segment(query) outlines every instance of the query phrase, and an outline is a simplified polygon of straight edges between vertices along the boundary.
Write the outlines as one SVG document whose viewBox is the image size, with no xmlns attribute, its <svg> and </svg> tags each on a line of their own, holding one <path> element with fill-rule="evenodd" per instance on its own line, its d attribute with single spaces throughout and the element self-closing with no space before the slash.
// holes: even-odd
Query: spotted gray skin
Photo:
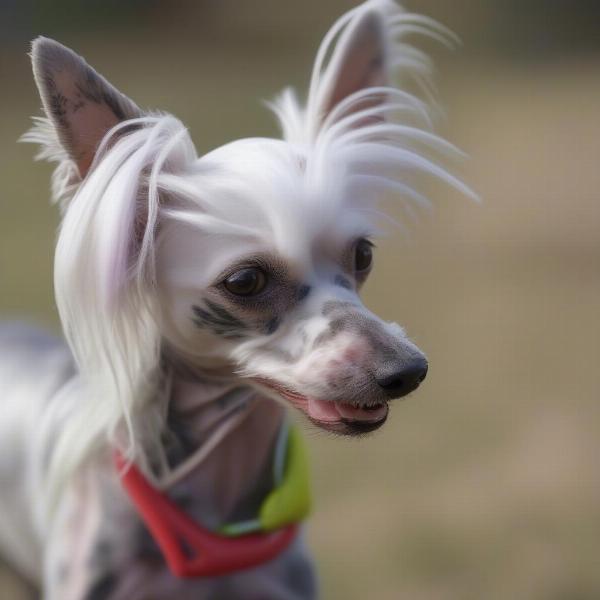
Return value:
<svg viewBox="0 0 600 600">
<path fill-rule="evenodd" d="M 343 331 L 355 333 L 367 339 L 377 356 L 376 362 L 398 356 L 398 343 L 394 337 L 385 332 L 378 321 L 365 315 L 356 304 L 346 301 L 331 300 L 323 304 L 322 314 L 329 319 L 328 329 L 317 338 L 314 343 L 315 347 L 323 344 Z"/>
<path fill-rule="evenodd" d="M 351 290 L 354 287 L 351 281 L 346 277 L 342 275 L 336 275 L 334 279 L 334 284 L 345 289 Z"/>
<path fill-rule="evenodd" d="M 84 600 L 107 600 L 115 590 L 118 583 L 118 579 L 116 575 L 111 573 L 107 573 L 99 578 L 93 585 L 93 586 L 87 594 Z"/>
<path fill-rule="evenodd" d="M 221 285 L 222 274 L 215 281 L 212 298 L 203 298 L 201 302 L 191 306 L 192 320 L 197 328 L 207 330 L 219 337 L 230 340 L 243 340 L 256 335 L 272 335 L 278 330 L 286 316 L 300 303 L 308 297 L 311 291 L 311 285 L 297 281 L 288 274 L 286 263 L 277 256 L 268 255 L 252 257 L 237 268 L 242 268 L 247 262 L 258 265 L 266 272 L 270 283 L 270 289 L 258 297 L 235 296 L 224 292 Z M 235 264 L 228 271 L 235 270 Z"/>
<path fill-rule="evenodd" d="M 118 91 L 98 73 L 83 61 L 75 53 L 52 40 L 43 39 L 41 43 L 33 46 L 32 53 L 34 76 L 39 88 L 42 102 L 48 114 L 56 125 L 56 131 L 63 145 L 75 159 L 79 172 L 73 179 L 83 178 L 92 161 L 98 144 L 92 135 L 78 136 L 73 132 L 72 121 L 84 113 L 92 127 L 103 126 L 109 127 L 125 120 L 140 117 L 142 113 L 135 103 Z M 62 64 L 64 69 L 76 74 L 72 86 L 63 87 L 57 82 L 56 64 Z"/>
<path fill-rule="evenodd" d="M 200 328 L 206 328 L 216 335 L 229 339 L 235 340 L 243 339 L 248 336 L 248 326 L 243 322 L 232 314 L 225 308 L 209 300 L 205 300 L 205 309 L 195 304 L 192 308 L 194 316 L 192 321 Z"/>
<path fill-rule="evenodd" d="M 301 301 L 308 297 L 311 291 L 311 286 L 306 284 L 301 284 L 298 288 L 297 297 L 297 301 Z"/>
</svg>

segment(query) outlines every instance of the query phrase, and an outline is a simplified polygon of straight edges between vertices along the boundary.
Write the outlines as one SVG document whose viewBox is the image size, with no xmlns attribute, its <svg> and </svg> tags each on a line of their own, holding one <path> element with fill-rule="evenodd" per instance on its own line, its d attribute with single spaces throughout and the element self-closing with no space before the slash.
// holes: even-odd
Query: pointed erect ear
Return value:
<svg viewBox="0 0 600 600">
<path fill-rule="evenodd" d="M 31 55 L 34 76 L 46 114 L 56 129 L 60 142 L 76 165 L 82 178 L 87 174 L 97 149 L 106 133 L 119 122 L 141 116 L 142 113 L 135 103 L 122 94 L 86 63 L 84 59 L 68 48 L 51 39 L 40 37 L 33 41 Z"/>
<path fill-rule="evenodd" d="M 387 58 L 384 21 L 381 14 L 374 10 L 368 10 L 354 17 L 343 31 L 337 43 L 319 86 L 318 110 L 322 119 L 326 118 L 332 110 L 343 100 L 352 94 L 366 88 L 384 86 L 388 85 Z M 385 98 L 383 94 L 370 99 L 353 108 L 350 112 L 383 102 Z"/>
</svg>

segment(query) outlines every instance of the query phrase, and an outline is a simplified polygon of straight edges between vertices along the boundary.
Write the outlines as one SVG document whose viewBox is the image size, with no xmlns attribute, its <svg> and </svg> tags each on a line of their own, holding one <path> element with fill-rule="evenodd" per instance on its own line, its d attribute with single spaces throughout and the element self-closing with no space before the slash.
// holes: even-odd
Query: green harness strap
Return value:
<svg viewBox="0 0 600 600">
<path fill-rule="evenodd" d="M 308 459 L 306 448 L 300 431 L 298 427 L 285 422 L 280 430 L 275 451 L 274 463 L 273 467 L 274 473 L 275 487 L 266 497 L 262 503 L 256 519 L 226 525 L 221 528 L 221 533 L 234 537 L 247 533 L 259 531 L 265 532 L 275 530 L 285 525 L 302 521 L 308 516 L 311 508 L 311 498 Z"/>
</svg>

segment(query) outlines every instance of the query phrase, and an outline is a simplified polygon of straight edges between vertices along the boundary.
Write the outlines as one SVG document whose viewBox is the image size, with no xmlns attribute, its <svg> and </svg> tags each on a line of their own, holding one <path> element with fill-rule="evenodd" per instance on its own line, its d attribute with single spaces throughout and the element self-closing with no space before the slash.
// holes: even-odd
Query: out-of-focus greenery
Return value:
<svg viewBox="0 0 600 600">
<path fill-rule="evenodd" d="M 314 465 L 316 511 L 309 525 L 309 541 L 319 561 L 325 600 L 375 599 L 385 600 L 595 600 L 600 597 L 600 540 L 599 397 L 600 321 L 597 316 L 600 293 L 600 168 L 600 61 L 594 52 L 599 6 L 596 2 L 414 0 L 410 7 L 440 19 L 462 34 L 464 46 L 451 54 L 434 47 L 441 95 L 448 112 L 439 129 L 472 157 L 456 169 L 481 195 L 484 203 L 475 206 L 440 186 L 428 187 L 436 209 L 378 244 L 376 269 L 366 289 L 366 302 L 384 317 L 401 322 L 430 357 L 431 370 L 424 387 L 408 401 L 395 404 L 384 430 L 363 440 L 331 439 L 307 429 Z M 84 3 L 21 3 L 1 2 L 0 113 L 0 314 L 12 318 L 25 316 L 56 327 L 52 290 L 52 250 L 58 217 L 47 203 L 50 167 L 31 163 L 32 148 L 14 143 L 39 107 L 26 56 L 26 40 L 39 33 L 55 36 L 78 50 L 107 77 L 143 106 L 171 111 L 188 124 L 201 152 L 241 136 L 276 134 L 273 119 L 259 103 L 287 84 L 303 85 L 318 42 L 334 17 L 353 4 L 343 0 L 215 2 Z M 0 594 L 6 600 L 19 597 L 7 587 Z"/>
</svg>

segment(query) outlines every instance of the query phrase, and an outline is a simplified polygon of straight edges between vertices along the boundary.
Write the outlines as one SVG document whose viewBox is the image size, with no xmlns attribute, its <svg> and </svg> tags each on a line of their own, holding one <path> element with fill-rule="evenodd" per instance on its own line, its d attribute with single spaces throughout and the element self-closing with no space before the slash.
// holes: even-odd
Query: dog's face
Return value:
<svg viewBox="0 0 600 600">
<path fill-rule="evenodd" d="M 393 2 L 366 2 L 337 21 L 318 51 L 305 107 L 287 90 L 273 106 L 283 128 L 283 140 L 257 138 L 233 142 L 199 158 L 183 124 L 170 115 L 146 114 L 71 51 L 52 40 L 36 40 L 32 53 L 34 71 L 48 120 L 40 123 L 28 138 L 45 146 L 41 155 L 59 162 L 54 181 L 55 198 L 63 200 L 64 216 L 56 256 L 57 305 L 77 361 L 94 373 L 98 365 L 115 390 L 115 415 L 126 404 L 143 406 L 143 389 L 162 352 L 190 369 L 231 372 L 272 396 L 292 403 L 323 429 L 341 433 L 359 433 L 378 428 L 388 417 L 388 400 L 405 396 L 418 387 L 427 373 L 427 360 L 397 324 L 385 322 L 362 305 L 358 293 L 373 267 L 374 200 L 384 190 L 399 191 L 405 200 L 423 199 L 407 184 L 404 176 L 418 171 L 435 175 L 468 194 L 463 185 L 417 151 L 420 144 L 435 152 L 448 152 L 452 147 L 430 132 L 393 122 L 391 114 L 427 116 L 423 103 L 389 83 L 393 66 L 426 81 L 430 65 L 421 53 L 397 39 L 406 33 L 420 32 L 432 23 L 404 12 Z"/>
<path fill-rule="evenodd" d="M 210 236 L 193 225 L 194 203 L 189 203 L 189 223 L 173 220 L 164 221 L 159 238 L 157 271 L 162 313 L 162 328 L 171 352 L 192 367 L 232 370 L 268 393 L 290 402 L 323 429 L 344 434 L 361 433 L 379 427 L 387 417 L 389 400 L 403 396 L 417 388 L 427 373 L 427 360 L 398 324 L 385 322 L 362 305 L 358 293 L 374 266 L 370 226 L 354 199 L 341 197 L 356 192 L 341 179 L 338 188 L 308 189 L 304 182 L 307 157 L 296 147 L 266 140 L 243 140 L 213 152 L 199 162 L 201 174 L 189 183 L 196 186 L 200 205 L 202 196 L 209 193 L 220 214 L 225 215 L 232 231 Z M 195 214 L 199 219 L 206 215 L 206 206 Z M 218 183 L 214 183 L 213 173 L 218 173 Z M 327 210 L 333 205 L 344 210 Z"/>
</svg>

